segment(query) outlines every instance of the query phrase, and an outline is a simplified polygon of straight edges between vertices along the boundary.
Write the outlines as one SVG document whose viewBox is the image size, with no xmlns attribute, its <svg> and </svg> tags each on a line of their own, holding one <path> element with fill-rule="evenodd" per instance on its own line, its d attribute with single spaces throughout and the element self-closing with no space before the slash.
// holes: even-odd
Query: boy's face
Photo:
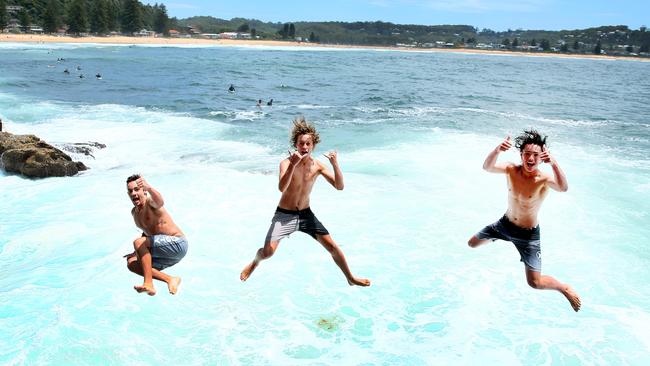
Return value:
<svg viewBox="0 0 650 366">
<path fill-rule="evenodd" d="M 531 173 L 535 171 L 541 161 L 540 156 L 542 152 L 542 147 L 538 145 L 534 144 L 526 144 L 521 152 L 522 165 L 525 171 Z"/>
<path fill-rule="evenodd" d="M 134 206 L 140 206 L 144 204 L 146 200 L 145 190 L 138 186 L 137 181 L 132 181 L 127 184 L 127 193 L 132 202 Z"/>
<path fill-rule="evenodd" d="M 295 147 L 300 154 L 304 155 L 308 154 L 312 152 L 314 148 L 313 140 L 313 136 L 310 134 L 302 134 L 304 135 L 299 135 L 296 143 Z"/>
</svg>

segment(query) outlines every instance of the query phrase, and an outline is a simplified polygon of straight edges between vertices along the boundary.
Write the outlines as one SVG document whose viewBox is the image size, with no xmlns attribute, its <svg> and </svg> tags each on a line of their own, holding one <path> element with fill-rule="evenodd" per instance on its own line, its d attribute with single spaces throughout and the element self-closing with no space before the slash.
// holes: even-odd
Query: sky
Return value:
<svg viewBox="0 0 650 366">
<path fill-rule="evenodd" d="M 637 29 L 643 25 L 650 25 L 650 0 L 447 0 L 302 0 L 298 1 L 286 0 L 169 0 L 141 1 L 146 4 L 164 3 L 170 17 L 184 18 L 203 15 L 226 19 L 237 17 L 273 22 L 322 21 L 382 21 L 400 24 L 420 24 L 424 25 L 461 24 L 501 31 L 509 29 L 542 29 L 546 30 L 579 29 L 607 25 L 626 25 L 633 29 Z"/>
</svg>

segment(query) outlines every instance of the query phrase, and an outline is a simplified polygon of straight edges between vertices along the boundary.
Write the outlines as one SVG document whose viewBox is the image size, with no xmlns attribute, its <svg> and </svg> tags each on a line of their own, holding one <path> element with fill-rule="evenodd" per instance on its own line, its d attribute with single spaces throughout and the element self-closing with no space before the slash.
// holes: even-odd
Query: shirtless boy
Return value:
<svg viewBox="0 0 650 366">
<path fill-rule="evenodd" d="M 166 283 L 171 294 L 176 294 L 182 278 L 167 275 L 161 271 L 179 262 L 186 254 L 188 247 L 188 243 L 183 233 L 176 225 L 169 214 L 163 206 L 164 202 L 160 193 L 149 185 L 144 178 L 138 175 L 133 175 L 127 178 L 127 192 L 134 206 L 131 212 L 136 226 L 143 231 L 142 236 L 134 240 L 134 252 L 125 256 L 127 260 L 127 266 L 129 270 L 144 277 L 144 283 L 133 287 L 139 293 L 145 292 L 151 296 L 156 294 L 152 279 L 157 279 Z"/>
<path fill-rule="evenodd" d="M 280 241 L 296 231 L 301 231 L 311 236 L 321 244 L 331 255 L 334 261 L 342 271 L 350 285 L 369 286 L 370 280 L 353 276 L 349 268 L 343 253 L 325 228 L 310 209 L 309 197 L 316 179 L 321 175 L 334 187 L 338 190 L 344 189 L 343 176 L 337 161 L 337 155 L 335 151 L 324 155 L 331 162 L 333 173 L 322 163 L 311 156 L 315 147 L 319 142 L 319 136 L 314 127 L 306 122 L 303 117 L 294 120 L 294 125 L 291 135 L 291 141 L 296 150 L 280 163 L 279 183 L 278 187 L 282 195 L 266 237 L 264 246 L 258 250 L 256 255 L 252 262 L 243 269 L 240 275 L 241 281 L 246 281 L 261 261 L 267 259 L 273 255 Z"/>
<path fill-rule="evenodd" d="M 559 165 L 546 148 L 546 137 L 542 137 L 536 130 L 526 131 L 515 139 L 515 146 L 520 150 L 521 164 L 507 163 L 496 163 L 499 153 L 508 150 L 513 146 L 509 135 L 502 143 L 489 153 L 483 165 L 483 169 L 492 173 L 502 173 L 506 175 L 508 187 L 508 208 L 504 216 L 496 222 L 487 226 L 468 240 L 469 247 L 475 248 L 487 242 L 499 239 L 512 242 L 520 254 L 521 260 L 525 265 L 525 271 L 528 284 L 534 289 L 550 289 L 558 291 L 564 295 L 576 312 L 580 309 L 581 303 L 579 297 L 570 286 L 562 283 L 550 276 L 541 274 L 541 262 L 540 231 L 537 218 L 538 212 L 550 188 L 560 192 L 565 192 L 568 188 L 567 180 Z M 554 174 L 547 174 L 537 169 L 540 162 L 549 163 Z"/>
</svg>

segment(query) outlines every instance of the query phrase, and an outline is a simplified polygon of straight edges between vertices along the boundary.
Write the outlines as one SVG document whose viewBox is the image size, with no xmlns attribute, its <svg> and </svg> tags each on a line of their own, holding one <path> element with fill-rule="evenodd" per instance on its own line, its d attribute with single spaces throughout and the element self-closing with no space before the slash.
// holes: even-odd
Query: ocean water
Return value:
<svg viewBox="0 0 650 366">
<path fill-rule="evenodd" d="M 0 43 L 0 115 L 8 132 L 36 135 L 56 145 L 94 141 L 108 145 L 91 156 L 72 155 L 92 169 L 75 177 L 31 180 L 0 172 L 0 365 L 136 364 L 141 365 L 647 365 L 650 361 L 650 251 L 646 250 L 650 233 L 650 122 L 646 108 L 650 97 L 650 62 L 461 54 L 247 47 L 161 47 Z M 508 134 L 514 135 L 531 126 L 549 136 L 550 150 L 568 176 L 569 192 L 549 194 L 541 212 L 543 271 L 573 286 L 582 298 L 583 309 L 575 314 L 562 294 L 529 289 L 514 246 L 500 241 L 472 250 L 465 243 L 477 230 L 501 217 L 506 208 L 505 178 L 481 170 L 484 157 Z M 311 207 L 341 247 L 354 274 L 372 279 L 371 288 L 350 287 L 326 251 L 308 236 L 298 232 L 282 242 L 273 258 L 262 263 L 245 284 L 238 275 L 262 244 L 280 194 L 277 190 L 278 164 L 286 155 L 291 120 L 301 114 L 314 123 L 322 136 L 315 154 L 337 149 L 347 187 L 338 192 L 321 179 L 312 192 Z M 164 195 L 167 209 L 189 239 L 190 249 L 184 260 L 166 272 L 184 278 L 178 294 L 172 297 L 158 281 L 156 297 L 137 294 L 131 287 L 142 279 L 127 270 L 123 257 L 139 234 L 130 216 L 124 178 L 138 171 Z M 273 107 L 256 108 L 256 99 L 272 99 Z M 518 154 L 509 150 L 499 159 L 518 162 Z M 237 92 L 226 92 L 232 82 Z"/>
</svg>

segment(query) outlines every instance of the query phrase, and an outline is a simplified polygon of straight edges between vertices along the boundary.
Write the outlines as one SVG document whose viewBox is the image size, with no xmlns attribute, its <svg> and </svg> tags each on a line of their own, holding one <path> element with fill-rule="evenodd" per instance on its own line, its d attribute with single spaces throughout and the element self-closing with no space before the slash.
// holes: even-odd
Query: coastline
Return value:
<svg viewBox="0 0 650 366">
<path fill-rule="evenodd" d="M 240 47 L 253 46 L 276 47 L 319 48 L 375 50 L 432 53 L 437 52 L 494 55 L 530 57 L 541 57 L 606 60 L 618 60 L 650 62 L 649 58 L 601 55 L 545 53 L 522 52 L 498 50 L 490 50 L 463 48 L 415 48 L 384 46 L 319 44 L 290 41 L 260 40 L 205 39 L 189 38 L 166 38 L 111 36 L 103 37 L 92 36 L 88 37 L 57 36 L 51 35 L 7 34 L 0 34 L 0 43 L 39 43 L 43 44 L 56 43 L 98 44 L 141 45 L 150 45 L 155 46 L 180 45 L 227 46 Z"/>
</svg>

